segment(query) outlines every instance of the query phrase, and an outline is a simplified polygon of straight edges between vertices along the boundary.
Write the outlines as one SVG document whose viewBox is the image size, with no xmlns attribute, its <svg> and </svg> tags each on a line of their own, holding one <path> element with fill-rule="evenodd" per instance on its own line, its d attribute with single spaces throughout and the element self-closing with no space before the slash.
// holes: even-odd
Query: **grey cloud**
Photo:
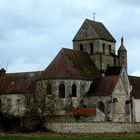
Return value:
<svg viewBox="0 0 140 140">
<path fill-rule="evenodd" d="M 0 64 L 6 65 L 8 62 L 8 71 L 28 71 L 33 70 L 44 69 L 51 61 L 62 47 L 72 48 L 72 40 L 75 34 L 81 25 L 84 19 L 88 18 L 92 19 L 92 13 L 96 11 L 96 20 L 104 23 L 117 40 L 117 48 L 120 44 L 120 39 L 123 34 L 126 42 L 126 46 L 131 52 L 131 47 L 136 41 L 135 45 L 139 42 L 134 39 L 140 40 L 140 27 L 139 29 L 140 22 L 138 18 L 140 15 L 140 9 L 139 5 L 140 1 L 136 0 L 135 1 L 125 0 L 121 1 L 121 0 L 116 1 L 108 0 L 90 0 L 86 1 L 82 0 L 69 0 L 65 1 L 59 0 L 55 0 L 55 2 L 51 0 L 13 0 L 15 1 L 7 0 L 0 0 L 0 52 L 2 52 L 0 56 Z M 140 66 L 136 63 L 134 67 L 129 68 L 131 73 L 137 66 L 140 67 Z M 129 58 L 129 63 L 131 66 L 134 62 L 134 58 L 133 60 Z M 132 58 L 132 54 L 130 54 L 130 55 Z"/>
</svg>

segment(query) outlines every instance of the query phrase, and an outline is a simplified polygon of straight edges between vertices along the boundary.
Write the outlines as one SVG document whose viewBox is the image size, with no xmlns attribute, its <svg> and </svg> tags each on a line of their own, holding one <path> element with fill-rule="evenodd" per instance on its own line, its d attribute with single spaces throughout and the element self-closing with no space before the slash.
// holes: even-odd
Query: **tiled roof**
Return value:
<svg viewBox="0 0 140 140">
<path fill-rule="evenodd" d="M 140 99 L 140 77 L 130 76 L 129 75 L 129 79 L 131 86 L 132 84 L 132 88 L 131 95 L 136 99 Z"/>
<path fill-rule="evenodd" d="M 124 42 L 123 36 L 121 39 L 121 45 L 119 49 L 118 48 L 118 52 L 127 52 L 126 48 L 125 47 L 123 42 Z"/>
<path fill-rule="evenodd" d="M 41 78 L 45 78 L 50 79 L 50 78 L 57 79 L 93 79 L 100 76 L 101 75 L 100 73 L 95 66 L 89 56 L 86 52 L 72 50 L 70 49 L 65 49 L 63 48 L 58 54 L 55 58 L 50 64 L 44 71 L 41 77 Z"/>
<path fill-rule="evenodd" d="M 90 89 L 87 93 L 87 95 L 96 96 L 107 96 L 111 95 L 116 85 L 119 78 L 119 76 L 105 76 L 107 77 L 103 77 L 99 79 L 97 79 L 94 81 L 93 82 L 90 87 Z"/>
<path fill-rule="evenodd" d="M 0 94 L 25 94 L 30 92 L 30 86 L 33 81 L 35 78 L 40 72 L 26 72 L 24 73 L 9 73 L 5 74 L 0 77 Z"/>
<path fill-rule="evenodd" d="M 104 23 L 94 21 L 87 19 L 86 19 L 84 23 L 83 24 L 83 25 L 87 23 L 89 25 L 90 29 L 90 34 L 89 38 L 88 37 L 88 35 L 86 39 L 96 39 L 101 39 L 113 42 L 117 42 L 116 41 L 109 31 L 107 29 L 103 24 Z M 75 37 L 74 37 L 73 41 L 81 40 L 82 39 L 80 35 L 79 36 L 80 31 L 81 30 L 79 30 Z M 82 25 L 81 27 L 80 29 L 82 28 Z"/>
<path fill-rule="evenodd" d="M 107 69 L 105 73 L 106 76 L 117 75 L 119 75 L 121 73 L 122 67 L 120 66 L 111 66 L 113 67 L 110 66 L 108 67 L 107 68 Z"/>
</svg>

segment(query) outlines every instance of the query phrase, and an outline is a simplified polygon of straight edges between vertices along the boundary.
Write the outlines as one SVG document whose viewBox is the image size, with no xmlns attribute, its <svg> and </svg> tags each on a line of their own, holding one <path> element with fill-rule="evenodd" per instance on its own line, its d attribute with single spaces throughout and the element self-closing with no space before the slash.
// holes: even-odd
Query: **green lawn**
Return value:
<svg viewBox="0 0 140 140">
<path fill-rule="evenodd" d="M 66 139 L 67 140 L 73 140 L 71 139 L 76 140 L 140 140 L 140 137 L 131 137 L 125 138 L 127 137 L 123 138 L 120 137 L 116 138 L 41 138 L 27 137 L 23 137 L 15 136 L 17 137 L 13 136 L 0 136 L 0 140 L 57 140 L 55 139 L 60 140 Z"/>
</svg>

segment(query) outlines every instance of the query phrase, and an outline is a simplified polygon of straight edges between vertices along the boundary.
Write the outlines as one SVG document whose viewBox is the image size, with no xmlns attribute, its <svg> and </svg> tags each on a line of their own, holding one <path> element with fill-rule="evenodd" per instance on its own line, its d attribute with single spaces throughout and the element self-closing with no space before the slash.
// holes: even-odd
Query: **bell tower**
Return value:
<svg viewBox="0 0 140 140">
<path fill-rule="evenodd" d="M 73 40 L 73 49 L 75 50 L 87 52 L 90 56 L 90 57 L 98 69 L 103 73 L 106 71 L 108 65 L 111 66 L 117 65 L 116 64 L 115 45 L 116 41 L 109 31 L 107 29 L 103 24 L 103 23 L 92 20 L 90 20 L 86 19 L 75 36 Z"/>
</svg>

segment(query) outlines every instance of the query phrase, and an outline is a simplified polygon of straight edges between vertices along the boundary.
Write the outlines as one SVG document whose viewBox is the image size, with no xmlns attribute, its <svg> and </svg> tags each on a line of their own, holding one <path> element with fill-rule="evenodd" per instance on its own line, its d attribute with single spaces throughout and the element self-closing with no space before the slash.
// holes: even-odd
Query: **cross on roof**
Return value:
<svg viewBox="0 0 140 140">
<path fill-rule="evenodd" d="M 93 13 L 93 21 L 95 21 L 95 17 L 96 13 Z"/>
</svg>

